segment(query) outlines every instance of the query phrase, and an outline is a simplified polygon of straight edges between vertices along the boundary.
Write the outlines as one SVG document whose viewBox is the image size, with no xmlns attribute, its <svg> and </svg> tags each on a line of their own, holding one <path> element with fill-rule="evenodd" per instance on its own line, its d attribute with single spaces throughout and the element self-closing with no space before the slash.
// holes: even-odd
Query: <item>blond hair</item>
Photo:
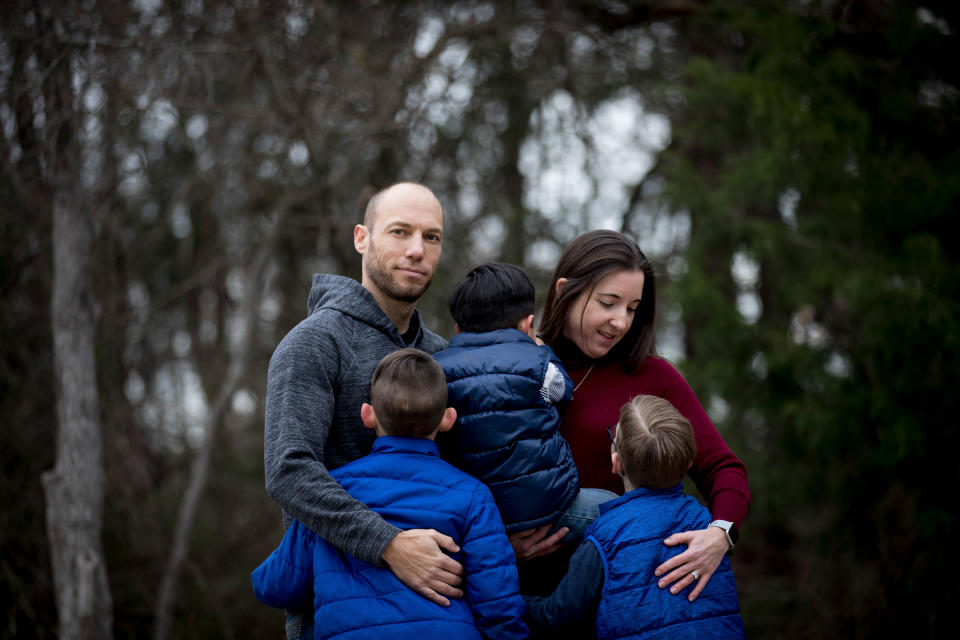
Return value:
<svg viewBox="0 0 960 640">
<path fill-rule="evenodd" d="M 696 444 L 691 424 L 665 399 L 650 395 L 642 395 L 633 398 L 622 406 L 615 440 L 615 444 L 625 475 L 635 487 L 666 488 L 680 483 L 696 456 Z"/>
</svg>

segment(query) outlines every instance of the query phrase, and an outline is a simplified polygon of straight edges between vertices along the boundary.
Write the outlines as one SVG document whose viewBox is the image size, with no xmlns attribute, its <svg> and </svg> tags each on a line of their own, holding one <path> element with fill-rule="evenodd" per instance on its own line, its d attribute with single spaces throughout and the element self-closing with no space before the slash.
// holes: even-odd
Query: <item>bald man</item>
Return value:
<svg viewBox="0 0 960 640">
<path fill-rule="evenodd" d="M 425 597 L 444 606 L 449 605 L 448 597 L 461 597 L 462 566 L 443 553 L 441 549 L 459 550 L 452 539 L 434 530 L 400 530 L 353 498 L 331 477 L 328 471 L 370 453 L 376 433 L 362 426 L 361 404 L 369 401 L 370 377 L 382 357 L 402 347 L 415 347 L 431 354 L 446 347 L 446 340 L 424 328 L 415 304 L 430 285 L 441 254 L 443 214 L 439 201 L 429 189 L 416 183 L 397 183 L 373 195 L 366 208 L 363 221 L 354 228 L 354 245 L 362 260 L 362 282 L 341 276 L 314 274 L 306 318 L 290 331 L 274 352 L 269 365 L 265 419 L 265 473 L 267 493 L 283 508 L 286 525 L 294 517 L 339 549 L 377 566 L 388 566 L 400 580 Z M 300 637 L 299 619 L 288 617 L 288 638 Z"/>
</svg>

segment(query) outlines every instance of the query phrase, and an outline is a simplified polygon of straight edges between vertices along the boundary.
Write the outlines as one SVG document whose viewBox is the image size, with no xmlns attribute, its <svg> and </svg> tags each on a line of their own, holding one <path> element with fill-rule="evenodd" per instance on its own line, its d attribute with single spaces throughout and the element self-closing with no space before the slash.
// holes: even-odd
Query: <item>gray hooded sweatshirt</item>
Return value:
<svg viewBox="0 0 960 640">
<path fill-rule="evenodd" d="M 306 318 L 290 331 L 275 350 L 268 369 L 264 451 L 266 491 L 284 509 L 285 523 L 294 517 L 338 548 L 374 565 L 383 566 L 381 555 L 399 530 L 345 492 L 327 471 L 370 453 L 376 434 L 364 426 L 360 417 L 361 404 L 369 401 L 370 379 L 377 364 L 386 355 L 407 345 L 432 353 L 445 348 L 446 340 L 424 328 L 416 310 L 410 324 L 416 335 L 408 345 L 369 292 L 356 281 L 346 277 L 314 274 Z"/>
</svg>

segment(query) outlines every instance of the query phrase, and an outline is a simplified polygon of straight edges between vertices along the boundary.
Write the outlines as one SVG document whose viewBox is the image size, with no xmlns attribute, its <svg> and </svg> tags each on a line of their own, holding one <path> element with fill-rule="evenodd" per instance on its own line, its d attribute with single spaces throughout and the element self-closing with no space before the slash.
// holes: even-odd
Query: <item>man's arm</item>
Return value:
<svg viewBox="0 0 960 640">
<path fill-rule="evenodd" d="M 570 637 L 594 637 L 596 611 L 601 596 L 604 579 L 603 564 L 596 546 L 589 540 L 584 540 L 571 558 L 568 572 L 551 596 L 543 597 L 523 596 L 528 609 L 524 618 L 532 632 L 542 632 L 563 629 L 569 632 Z"/>
<path fill-rule="evenodd" d="M 399 538 L 400 530 L 348 494 L 332 477 L 323 462 L 325 447 L 335 411 L 334 380 L 341 364 L 338 350 L 330 337 L 301 324 L 283 339 L 271 359 L 268 375 L 264 451 L 266 491 L 288 515 L 298 520 L 339 549 L 376 566 L 388 566 L 401 581 L 438 604 L 449 604 L 444 596 L 459 597 L 463 594 L 457 587 L 462 567 L 442 552 L 441 545 L 431 531 L 407 532 Z"/>
<path fill-rule="evenodd" d="M 340 365 L 339 353 L 328 337 L 301 324 L 283 339 L 271 359 L 268 374 L 264 451 L 266 491 L 288 515 L 300 521 L 336 547 L 361 559 L 379 566 L 384 549 L 399 531 L 361 503 L 355 500 L 332 478 L 323 462 L 326 443 L 329 436 L 335 411 L 333 380 Z"/>
</svg>

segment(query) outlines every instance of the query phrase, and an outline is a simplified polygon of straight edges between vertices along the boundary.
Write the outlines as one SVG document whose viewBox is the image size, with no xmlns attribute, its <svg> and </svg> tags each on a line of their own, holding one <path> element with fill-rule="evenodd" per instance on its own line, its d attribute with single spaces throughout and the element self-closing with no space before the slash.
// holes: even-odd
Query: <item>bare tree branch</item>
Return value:
<svg viewBox="0 0 960 640">
<path fill-rule="evenodd" d="M 192 464 L 190 476 L 178 516 L 170 553 L 163 577 L 155 609 L 153 636 L 155 640 L 166 640 L 170 634 L 173 607 L 175 603 L 178 577 L 190 547 L 189 540 L 199 503 L 206 485 L 210 466 L 210 461 L 218 430 L 229 407 L 232 398 L 246 374 L 256 340 L 254 336 L 258 309 L 265 289 L 265 271 L 275 247 L 277 236 L 290 203 L 285 202 L 277 209 L 271 230 L 258 249 L 254 258 L 246 267 L 246 280 L 248 284 L 242 306 L 242 321 L 239 326 L 239 348 L 231 357 L 227 372 L 214 401 L 207 413 L 204 428 L 203 440 Z"/>
</svg>

